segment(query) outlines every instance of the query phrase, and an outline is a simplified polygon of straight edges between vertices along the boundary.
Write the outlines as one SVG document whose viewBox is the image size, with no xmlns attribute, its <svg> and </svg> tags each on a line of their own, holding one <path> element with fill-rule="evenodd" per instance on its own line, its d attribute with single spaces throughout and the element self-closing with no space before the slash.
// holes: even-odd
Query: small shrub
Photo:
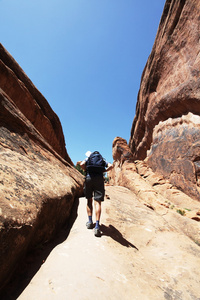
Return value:
<svg viewBox="0 0 200 300">
<path fill-rule="evenodd" d="M 200 246 L 200 242 L 196 240 L 194 242 L 199 246 Z"/>
<path fill-rule="evenodd" d="M 183 216 L 185 215 L 185 210 L 178 209 L 177 212 L 178 213 Z"/>
<path fill-rule="evenodd" d="M 80 165 L 75 165 L 77 166 L 74 166 L 81 174 L 85 176 L 86 174 L 86 172 L 82 169 Z"/>
<path fill-rule="evenodd" d="M 105 183 L 109 183 L 109 177 L 104 177 L 104 181 Z"/>
</svg>

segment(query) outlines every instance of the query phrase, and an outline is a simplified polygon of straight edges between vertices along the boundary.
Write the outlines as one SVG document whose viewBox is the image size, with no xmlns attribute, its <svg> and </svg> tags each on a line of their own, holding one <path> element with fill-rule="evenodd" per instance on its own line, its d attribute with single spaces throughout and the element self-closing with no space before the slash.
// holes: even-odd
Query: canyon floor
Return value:
<svg viewBox="0 0 200 300">
<path fill-rule="evenodd" d="M 164 210 L 159 214 L 139 201 L 134 193 L 126 188 L 107 186 L 105 200 L 102 207 L 101 229 L 102 233 L 101 237 L 95 237 L 93 230 L 87 230 L 85 224 L 87 220 L 86 209 L 86 198 L 78 199 L 74 208 L 72 226 L 67 238 L 61 238 L 60 242 L 53 246 L 32 278 L 23 291 L 16 298 L 20 300 L 54 300 L 66 300 L 70 299 L 85 300 L 94 299 L 98 300 L 121 299 L 159 300 L 166 299 L 178 299 L 182 300 L 189 299 L 200 299 L 200 292 L 199 288 L 200 280 L 200 247 L 190 238 L 184 234 L 177 228 L 168 222 L 166 218 L 168 211 Z M 10 295 L 8 290 L 7 299 L 15 299 Z M 177 213 L 177 218 L 185 219 Z M 30 276 L 30 269 L 26 276 Z"/>
</svg>

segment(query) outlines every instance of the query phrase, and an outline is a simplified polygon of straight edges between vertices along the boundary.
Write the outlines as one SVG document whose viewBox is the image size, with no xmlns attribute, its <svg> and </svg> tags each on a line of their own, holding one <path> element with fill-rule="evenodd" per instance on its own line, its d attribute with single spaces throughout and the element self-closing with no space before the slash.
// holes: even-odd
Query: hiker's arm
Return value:
<svg viewBox="0 0 200 300">
<path fill-rule="evenodd" d="M 108 163 L 108 167 L 106 168 L 106 172 L 107 172 L 113 168 L 113 165 L 110 163 Z"/>
<path fill-rule="evenodd" d="M 86 161 L 82 161 L 80 164 L 80 166 L 85 172 L 86 170 Z"/>
</svg>

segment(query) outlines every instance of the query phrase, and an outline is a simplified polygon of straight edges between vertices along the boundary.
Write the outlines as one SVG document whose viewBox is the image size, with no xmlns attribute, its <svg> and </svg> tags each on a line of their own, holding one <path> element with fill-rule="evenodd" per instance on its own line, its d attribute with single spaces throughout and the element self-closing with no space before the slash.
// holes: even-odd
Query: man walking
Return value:
<svg viewBox="0 0 200 300">
<path fill-rule="evenodd" d="M 88 221 L 85 226 L 89 229 L 93 229 L 93 223 L 92 219 L 93 211 L 93 195 L 94 197 L 94 202 L 96 221 L 94 232 L 95 236 L 100 237 L 101 235 L 100 228 L 99 224 L 101 215 L 101 204 L 104 200 L 105 191 L 103 173 L 108 171 L 112 168 L 112 164 L 106 162 L 98 151 L 91 153 L 89 150 L 86 154 L 87 158 L 80 163 L 81 168 L 86 171 L 85 185 L 84 186 L 85 196 L 87 199 L 87 207 Z"/>
</svg>

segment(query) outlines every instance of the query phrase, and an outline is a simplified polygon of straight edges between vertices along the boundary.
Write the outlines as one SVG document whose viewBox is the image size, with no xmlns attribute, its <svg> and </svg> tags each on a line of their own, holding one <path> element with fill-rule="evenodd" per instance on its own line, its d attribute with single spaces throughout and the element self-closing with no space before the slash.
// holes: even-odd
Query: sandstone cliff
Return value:
<svg viewBox="0 0 200 300">
<path fill-rule="evenodd" d="M 200 134 L 200 83 L 199 72 L 200 68 L 199 39 L 200 25 L 199 18 L 200 4 L 199 0 L 167 0 L 164 9 L 153 48 L 142 75 L 136 110 L 136 115 L 133 122 L 129 144 L 135 160 L 144 160 L 145 159 L 154 172 L 162 175 L 178 188 L 194 198 L 200 200 L 200 185 L 199 181 L 200 173 L 200 144 L 199 140 Z"/>
<path fill-rule="evenodd" d="M 65 224 L 70 213 L 74 199 L 82 194 L 83 178 L 81 174 L 72 167 L 71 160 L 66 152 L 64 138 L 59 120 L 45 99 L 39 92 L 14 60 L 4 48 L 0 44 L 0 166 L 0 281 L 0 290 L 12 274 L 18 264 L 28 250 L 51 239 L 55 235 L 59 228 Z"/>
<path fill-rule="evenodd" d="M 72 164 L 71 160 L 68 155 L 65 147 L 65 143 L 62 129 L 59 118 L 57 116 L 53 111 L 47 101 L 44 97 L 36 88 L 21 68 L 13 58 L 0 43 L 0 87 L 15 104 L 18 108 L 24 115 L 34 126 L 54 150 L 67 161 Z"/>
</svg>

